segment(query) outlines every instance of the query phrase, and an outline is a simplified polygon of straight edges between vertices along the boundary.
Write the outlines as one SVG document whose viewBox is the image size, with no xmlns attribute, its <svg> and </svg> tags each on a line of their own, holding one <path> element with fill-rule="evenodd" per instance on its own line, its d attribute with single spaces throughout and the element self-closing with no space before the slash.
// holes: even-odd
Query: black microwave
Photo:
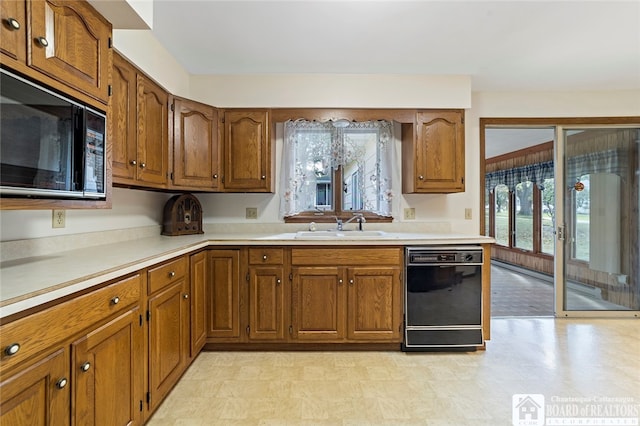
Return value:
<svg viewBox="0 0 640 426">
<path fill-rule="evenodd" d="M 0 196 L 6 197 L 61 198 L 84 199 L 104 199 L 106 195 L 106 118 L 105 114 L 39 85 L 4 69 L 0 70 Z"/>
</svg>

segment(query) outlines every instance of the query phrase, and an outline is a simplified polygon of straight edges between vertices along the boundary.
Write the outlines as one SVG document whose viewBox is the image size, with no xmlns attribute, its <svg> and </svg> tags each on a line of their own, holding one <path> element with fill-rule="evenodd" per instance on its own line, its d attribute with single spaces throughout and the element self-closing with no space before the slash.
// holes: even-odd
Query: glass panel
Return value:
<svg viewBox="0 0 640 426">
<path fill-rule="evenodd" d="M 297 131 L 297 143 L 295 152 L 296 178 L 300 181 L 299 192 L 296 194 L 298 198 L 298 205 L 304 210 L 333 210 L 332 196 L 333 178 L 333 170 L 331 166 L 331 132 L 319 130 L 308 130 L 302 129 Z"/>
<path fill-rule="evenodd" d="M 555 236 L 554 232 L 555 228 L 555 221 L 554 196 L 555 198 L 554 189 L 555 179 L 545 179 L 541 189 L 541 210 L 540 214 L 541 220 L 541 252 L 548 254 L 553 255 L 555 251 Z"/>
<path fill-rule="evenodd" d="M 529 181 L 517 183 L 515 194 L 516 207 L 515 236 L 514 246 L 523 249 L 533 251 L 533 196 L 534 184 Z"/>
<path fill-rule="evenodd" d="M 508 246 L 509 244 L 509 192 L 506 185 L 497 185 L 494 190 L 495 202 L 495 235 L 496 243 L 501 245 Z"/>
<path fill-rule="evenodd" d="M 342 167 L 343 197 L 342 203 L 344 211 L 353 211 L 360 210 L 377 211 L 379 207 L 379 175 L 378 130 L 349 130 L 345 129 L 343 133 L 345 163 Z"/>
<path fill-rule="evenodd" d="M 638 207 L 639 203 L 638 142 L 640 138 L 640 129 L 602 128 L 598 129 L 564 131 L 565 151 L 565 179 L 567 191 L 564 197 L 566 236 L 564 244 L 564 309 L 585 311 L 600 310 L 640 310 L 638 238 L 639 232 Z"/>
<path fill-rule="evenodd" d="M 485 203 L 485 224 L 484 235 L 489 236 L 490 234 L 490 210 L 491 212 L 490 205 L 490 198 L 491 194 L 489 190 L 485 189 L 485 195 L 484 199 Z"/>
</svg>

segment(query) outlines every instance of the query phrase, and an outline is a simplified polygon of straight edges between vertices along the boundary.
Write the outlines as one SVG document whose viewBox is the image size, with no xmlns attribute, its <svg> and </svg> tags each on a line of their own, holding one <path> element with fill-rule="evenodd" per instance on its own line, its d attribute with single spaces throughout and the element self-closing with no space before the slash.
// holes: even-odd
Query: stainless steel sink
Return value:
<svg viewBox="0 0 640 426">
<path fill-rule="evenodd" d="M 339 239 L 361 239 L 366 238 L 373 239 L 382 237 L 387 234 L 383 231 L 374 230 L 366 231 L 339 231 L 331 230 L 329 231 L 300 231 L 296 233 L 295 238 L 298 239 Z"/>
</svg>

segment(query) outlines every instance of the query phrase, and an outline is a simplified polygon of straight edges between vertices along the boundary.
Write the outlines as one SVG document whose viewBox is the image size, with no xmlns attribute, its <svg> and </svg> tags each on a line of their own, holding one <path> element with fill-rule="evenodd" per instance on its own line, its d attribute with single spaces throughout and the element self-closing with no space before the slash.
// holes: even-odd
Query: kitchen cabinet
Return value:
<svg viewBox="0 0 640 426">
<path fill-rule="evenodd" d="M 208 251 L 208 276 L 209 280 L 206 291 L 207 299 L 207 342 L 237 342 L 241 340 L 240 325 L 240 249 L 216 249 Z"/>
<path fill-rule="evenodd" d="M 217 109 L 211 106 L 176 97 L 173 102 L 173 168 L 171 184 L 173 188 L 183 189 L 216 191 L 219 187 L 220 177 L 219 162 L 218 113 Z"/>
<path fill-rule="evenodd" d="M 23 424 L 40 425 L 70 425 L 71 411 L 70 397 L 71 393 L 69 363 L 69 350 L 61 346 L 34 363 L 20 370 L 8 378 L 3 377 L 0 383 L 0 424 L 7 425 L 19 425 Z"/>
<path fill-rule="evenodd" d="M 190 353 L 190 357 L 193 361 L 206 343 L 207 331 L 206 288 L 207 284 L 207 251 L 203 251 L 190 255 Z"/>
<path fill-rule="evenodd" d="M 104 109 L 109 99 L 109 82 L 111 66 L 111 24 L 105 19 L 85 0 L 35 0 L 30 2 L 20 1 L 2 1 L 3 28 L 2 33 L 2 63 L 13 69 L 65 93 L 71 90 L 70 94 Z"/>
<path fill-rule="evenodd" d="M 400 274 L 402 262 L 402 250 L 398 248 L 378 248 L 367 250 L 336 248 L 291 248 L 292 277 L 292 336 L 294 340 L 316 342 L 328 341 L 335 342 L 401 342 L 402 300 L 402 287 Z"/>
<path fill-rule="evenodd" d="M 113 183 L 119 185 L 158 189 L 166 188 L 168 171 L 168 105 L 169 93 L 152 81 L 120 55 L 114 54 L 113 81 L 113 92 L 110 117 L 113 146 L 113 157 L 112 161 Z"/>
<path fill-rule="evenodd" d="M 283 340 L 285 336 L 285 293 L 285 268 L 284 264 L 285 252 L 284 248 L 254 247 L 248 249 L 249 255 L 248 281 L 249 285 L 248 298 L 248 319 L 247 336 L 250 341 L 261 340 L 272 341 Z"/>
<path fill-rule="evenodd" d="M 71 380 L 73 384 L 74 425 L 139 425 L 143 423 L 143 414 L 142 409 L 144 390 L 143 359 L 143 327 L 141 321 L 140 307 L 136 305 L 102 326 L 88 333 L 72 344 L 72 369 Z"/>
<path fill-rule="evenodd" d="M 274 155 L 271 145 L 269 125 L 269 110 L 225 110 L 224 115 L 224 177 L 223 184 L 225 192 L 273 192 L 273 180 L 271 175 L 273 167 Z"/>
<path fill-rule="evenodd" d="M 417 112 L 415 127 L 407 122 L 402 125 L 403 192 L 404 193 L 444 193 L 465 192 L 465 151 L 464 128 L 464 110 L 430 110 Z"/>
<path fill-rule="evenodd" d="M 72 420 L 78 424 L 141 424 L 140 403 L 143 399 L 142 376 L 143 344 L 141 319 L 139 309 L 142 281 L 139 273 L 91 292 L 3 325 L 0 329 L 0 345 L 3 349 L 0 370 L 2 424 L 25 424 L 25 419 L 32 415 L 33 424 L 68 424 Z M 118 409 L 109 411 L 116 402 Z M 103 415 L 99 421 L 92 416 Z"/>
<path fill-rule="evenodd" d="M 188 258 L 184 256 L 149 269 L 147 273 L 148 293 L 147 319 L 148 323 L 148 399 L 150 413 L 156 408 L 178 380 L 188 365 L 190 349 L 189 334 L 190 319 L 188 274 L 189 266 Z"/>
</svg>

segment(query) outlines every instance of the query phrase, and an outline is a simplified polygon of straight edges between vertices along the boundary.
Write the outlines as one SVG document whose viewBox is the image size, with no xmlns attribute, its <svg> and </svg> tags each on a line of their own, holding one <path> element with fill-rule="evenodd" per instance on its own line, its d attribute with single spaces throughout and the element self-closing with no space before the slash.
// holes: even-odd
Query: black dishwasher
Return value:
<svg viewBox="0 0 640 426">
<path fill-rule="evenodd" d="M 473 350 L 483 344 L 482 323 L 482 275 L 483 251 L 481 246 L 437 246 L 432 247 L 407 247 L 405 253 L 405 330 L 402 351 L 455 350 Z"/>
</svg>

